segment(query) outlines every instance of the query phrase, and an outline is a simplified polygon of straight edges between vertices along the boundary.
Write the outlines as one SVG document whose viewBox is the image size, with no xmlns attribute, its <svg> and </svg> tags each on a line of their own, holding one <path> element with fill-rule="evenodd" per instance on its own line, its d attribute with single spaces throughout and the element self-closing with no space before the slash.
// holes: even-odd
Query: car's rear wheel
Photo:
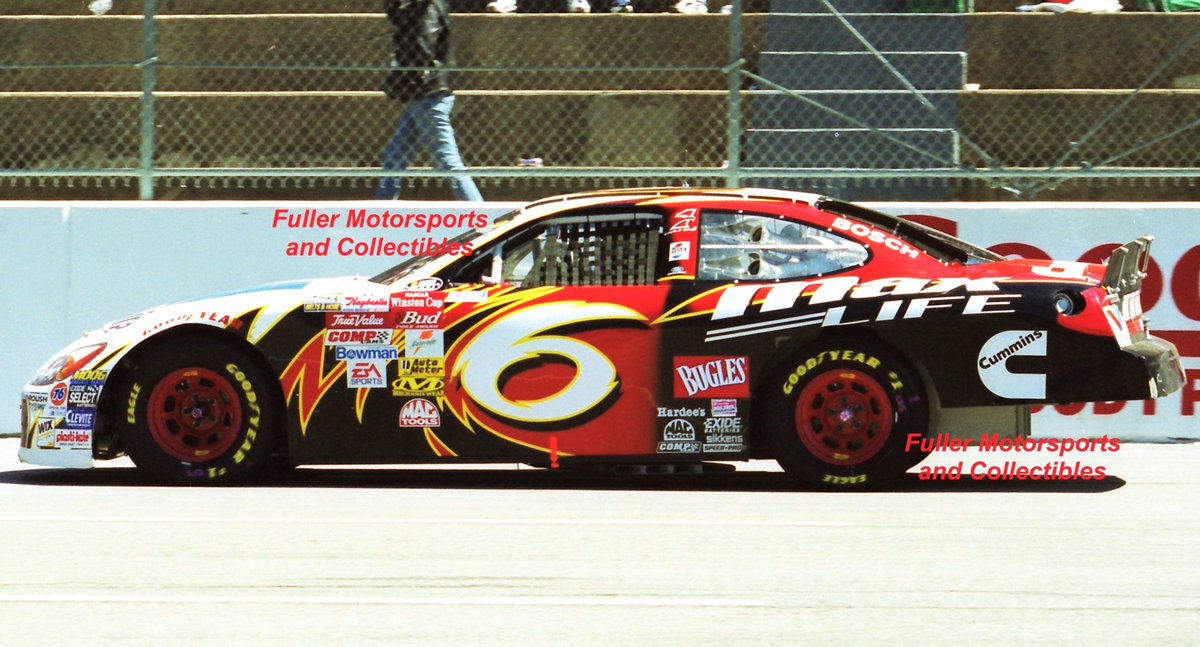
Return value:
<svg viewBox="0 0 1200 647">
<path fill-rule="evenodd" d="M 245 352 L 217 341 L 188 338 L 157 346 L 139 355 L 130 375 L 120 383 L 117 405 L 121 443 L 138 468 L 157 480 L 181 483 L 225 483 L 245 478 L 263 465 L 274 448 L 281 420 L 273 377 Z"/>
<path fill-rule="evenodd" d="M 929 405 L 916 372 L 892 353 L 877 344 L 858 341 L 831 341 L 814 345 L 788 359 L 765 385 L 765 432 L 776 459 L 789 474 L 817 486 L 841 489 L 883 485 L 906 471 L 917 456 L 905 450 L 910 436 L 924 437 L 929 423 Z"/>
</svg>

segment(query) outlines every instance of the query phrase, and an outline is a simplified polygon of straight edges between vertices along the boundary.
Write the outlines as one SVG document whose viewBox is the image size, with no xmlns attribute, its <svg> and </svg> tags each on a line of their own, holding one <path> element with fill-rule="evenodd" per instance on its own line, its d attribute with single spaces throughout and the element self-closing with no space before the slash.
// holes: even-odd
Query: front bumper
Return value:
<svg viewBox="0 0 1200 647">
<path fill-rule="evenodd" d="M 18 455 L 20 462 L 44 466 L 71 468 L 92 468 L 92 443 L 95 408 L 72 407 L 66 403 L 66 396 L 58 397 L 55 393 L 55 388 L 70 389 L 66 382 L 45 387 L 27 387 L 21 398 L 21 439 Z"/>
</svg>

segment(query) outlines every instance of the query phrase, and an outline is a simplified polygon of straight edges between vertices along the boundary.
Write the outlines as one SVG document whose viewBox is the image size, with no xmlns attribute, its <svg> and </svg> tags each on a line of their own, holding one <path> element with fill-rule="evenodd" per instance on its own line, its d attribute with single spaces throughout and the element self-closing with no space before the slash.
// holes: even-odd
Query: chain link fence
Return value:
<svg viewBox="0 0 1200 647">
<path fill-rule="evenodd" d="M 769 6 L 735 2 L 729 15 L 712 2 L 709 15 L 671 15 L 646 2 L 633 13 L 613 15 L 597 0 L 590 14 L 546 13 L 548 5 L 530 5 L 514 15 L 484 14 L 483 0 L 462 0 L 453 19 L 455 127 L 465 161 L 487 199 L 531 199 L 568 190 L 663 184 L 776 186 L 825 192 L 853 199 L 1197 199 L 1200 158 L 1200 15 L 1031 15 L 955 12 L 960 3 L 943 3 L 951 13 L 918 13 L 901 0 L 776 0 Z M 5 124 L 5 144 L 0 150 L 0 198 L 155 198 L 371 197 L 382 176 L 380 157 L 402 109 L 379 91 L 391 57 L 391 30 L 378 0 L 117 0 L 103 17 L 86 13 L 86 0 L 8 0 L 0 15 L 0 123 Z M 404 197 L 448 197 L 444 174 L 422 162 L 405 173 Z"/>
</svg>

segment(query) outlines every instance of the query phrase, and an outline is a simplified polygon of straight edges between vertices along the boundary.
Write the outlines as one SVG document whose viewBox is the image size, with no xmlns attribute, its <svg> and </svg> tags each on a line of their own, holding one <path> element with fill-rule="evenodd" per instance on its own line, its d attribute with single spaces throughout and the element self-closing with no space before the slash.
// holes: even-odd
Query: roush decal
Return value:
<svg viewBox="0 0 1200 647">
<path fill-rule="evenodd" d="M 672 216 L 667 235 L 693 232 L 697 231 L 698 208 L 689 208 L 677 212 Z"/>
<path fill-rule="evenodd" d="M 425 427 L 439 427 L 441 423 L 441 415 L 439 410 L 430 400 L 423 398 L 415 398 L 404 404 L 400 411 L 398 424 L 402 428 Z"/>
<path fill-rule="evenodd" d="M 673 375 L 675 398 L 736 398 L 749 397 L 748 357 L 683 356 L 674 358 Z"/>
<path fill-rule="evenodd" d="M 1043 357 L 1047 355 L 1047 332 L 1042 330 L 1015 330 L 998 333 L 985 342 L 978 355 L 977 365 L 979 377 L 986 388 L 994 394 L 1006 399 L 1044 399 L 1046 392 L 1046 375 L 1042 373 L 1015 373 L 1009 370 L 1007 363 L 1010 358 L 1020 356 Z"/>
</svg>

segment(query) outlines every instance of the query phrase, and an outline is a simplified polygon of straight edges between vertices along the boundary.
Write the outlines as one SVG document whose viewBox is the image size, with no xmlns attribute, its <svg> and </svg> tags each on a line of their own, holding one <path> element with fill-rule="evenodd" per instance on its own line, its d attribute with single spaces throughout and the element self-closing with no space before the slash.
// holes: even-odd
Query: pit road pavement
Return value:
<svg viewBox="0 0 1200 647">
<path fill-rule="evenodd" d="M 220 488 L 158 487 L 141 480 L 126 460 L 85 472 L 35 468 L 16 462 L 16 438 L 0 439 L 0 643 L 7 645 L 363 645 L 372 644 L 547 645 L 987 644 L 1194 645 L 1200 637 L 1200 445 L 1123 444 L 1117 452 L 1074 453 L 1067 458 L 1107 470 L 1101 481 L 920 481 L 914 474 L 882 492 L 826 493 L 797 488 L 771 461 L 742 464 L 734 474 L 602 477 L 503 466 L 478 469 L 301 469 L 255 486 Z M 935 453 L 932 464 L 1043 464 L 1060 460 L 1053 452 L 984 454 Z"/>
</svg>

